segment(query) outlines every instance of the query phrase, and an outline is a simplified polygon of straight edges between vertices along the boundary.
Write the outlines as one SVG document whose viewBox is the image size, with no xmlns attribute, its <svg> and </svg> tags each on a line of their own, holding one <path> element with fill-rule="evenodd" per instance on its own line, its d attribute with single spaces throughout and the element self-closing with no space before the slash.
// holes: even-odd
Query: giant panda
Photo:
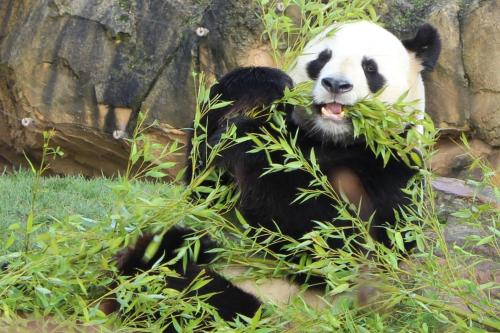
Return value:
<svg viewBox="0 0 500 333">
<path fill-rule="evenodd" d="M 312 80 L 313 113 L 288 105 L 280 105 L 279 109 L 286 114 L 286 126 L 291 133 L 297 133 L 297 145 L 304 152 L 315 151 L 317 162 L 335 191 L 342 191 L 348 201 L 356 206 L 362 219 L 367 220 L 372 217 L 369 233 L 372 238 L 390 248 L 394 246 L 385 232 L 385 226 L 395 226 L 394 210 L 409 202 L 402 189 L 419 170 L 393 158 L 385 165 L 366 145 L 362 138 L 354 138 L 352 121 L 345 116 L 344 108 L 377 93 L 383 102 L 394 102 L 406 91 L 408 100 L 420 100 L 420 109 L 424 110 L 425 95 L 421 72 L 433 69 L 440 52 L 440 39 L 437 30 L 427 24 L 419 28 L 414 38 L 402 41 L 377 24 L 365 20 L 333 25 L 308 43 L 290 73 L 267 67 L 249 67 L 236 69 L 222 77 L 211 89 L 210 96 L 234 102 L 228 106 L 210 111 L 200 121 L 206 128 L 206 139 L 199 151 L 208 151 L 218 142 L 229 127 L 235 125 L 237 138 L 250 133 L 259 133 L 265 129 L 271 133 L 276 130 L 268 122 L 268 118 L 248 117 L 248 111 L 258 109 L 265 110 L 270 104 L 283 96 L 285 89 L 308 80 Z M 339 213 L 331 198 L 322 196 L 303 202 L 294 202 L 299 189 L 308 187 L 312 179 L 310 174 L 301 170 L 263 174 L 270 163 L 264 153 L 249 153 L 254 145 L 249 141 L 244 141 L 221 151 L 213 165 L 225 171 L 229 180 L 237 185 L 240 195 L 237 208 L 250 225 L 280 232 L 297 240 L 315 228 L 314 220 L 329 223 L 342 229 L 347 236 L 355 236 L 358 231 L 347 221 L 338 218 Z M 173 289 L 184 289 L 204 266 L 211 279 L 198 293 L 215 293 L 207 302 L 214 306 L 222 318 L 230 320 L 241 314 L 251 317 L 261 305 L 265 294 L 288 299 L 300 289 L 290 284 L 270 281 L 268 290 L 256 295 L 252 283 L 230 283 L 232 272 L 214 272 L 205 266 L 213 259 L 209 252 L 216 244 L 204 237 L 198 262 L 191 261 L 186 270 L 181 269 L 180 264 L 174 267 L 182 277 L 167 279 L 166 284 Z M 149 268 L 162 257 L 165 262 L 174 257 L 175 251 L 193 231 L 180 227 L 174 227 L 166 232 L 154 257 L 145 262 L 144 253 L 153 236 L 146 234 L 135 245 L 119 254 L 118 267 L 123 275 L 132 275 Z M 187 182 L 206 166 L 201 157 L 198 161 L 190 161 L 186 177 Z M 330 248 L 337 249 L 346 246 L 341 238 L 331 238 L 326 240 Z M 283 156 L 276 152 L 271 158 L 277 162 L 283 162 Z M 283 253 L 282 244 L 274 244 L 272 250 Z M 188 146 L 188 160 L 192 155 Z M 190 138 L 197 134 L 195 129 Z"/>
</svg>

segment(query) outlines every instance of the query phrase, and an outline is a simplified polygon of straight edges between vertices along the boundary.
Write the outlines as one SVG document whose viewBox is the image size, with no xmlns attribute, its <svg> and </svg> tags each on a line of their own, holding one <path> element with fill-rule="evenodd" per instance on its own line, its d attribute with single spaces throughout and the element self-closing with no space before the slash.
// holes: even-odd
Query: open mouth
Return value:
<svg viewBox="0 0 500 333">
<path fill-rule="evenodd" d="M 324 119 L 330 120 L 337 121 L 343 120 L 345 118 L 344 105 L 334 102 L 332 103 L 320 104 L 316 105 L 316 107 L 320 113 L 321 117 Z"/>
</svg>

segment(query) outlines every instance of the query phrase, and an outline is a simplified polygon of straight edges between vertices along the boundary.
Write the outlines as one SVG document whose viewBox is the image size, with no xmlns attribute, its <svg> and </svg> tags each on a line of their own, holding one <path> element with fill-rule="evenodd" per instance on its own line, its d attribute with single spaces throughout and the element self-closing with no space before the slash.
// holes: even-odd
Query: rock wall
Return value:
<svg viewBox="0 0 500 333">
<path fill-rule="evenodd" d="M 203 70 L 216 77 L 241 64 L 250 64 L 264 46 L 260 45 L 261 26 L 252 3 L 235 0 L 136 0 L 2 0 L 0 4 L 0 165 L 18 165 L 24 161 L 23 151 L 36 162 L 41 148 L 41 130 L 54 127 L 58 132 L 55 141 L 66 153 L 65 158 L 52 162 L 53 171 L 61 173 L 82 173 L 90 176 L 103 174 L 110 175 L 123 168 L 127 159 L 127 143 L 114 139 L 133 129 L 138 111 L 148 111 L 149 117 L 160 122 L 164 141 L 183 137 L 181 132 L 174 129 L 188 126 L 192 117 L 195 101 L 193 72 Z M 28 127 L 22 127 L 21 119 L 34 120 Z"/>
<path fill-rule="evenodd" d="M 125 166 L 128 154 L 127 143 L 122 139 L 134 126 L 138 112 L 147 110 L 150 118 L 160 122 L 152 135 L 163 143 L 184 137 L 181 129 L 188 126 L 194 109 L 194 88 L 193 71 L 205 71 L 215 79 L 235 66 L 252 64 L 273 65 L 268 48 L 261 40 L 261 25 L 251 1 L 229 0 L 4 0 L 0 2 L 0 167 L 22 164 L 25 159 L 23 152 L 35 162 L 39 160 L 41 148 L 41 131 L 54 127 L 57 132 L 54 144 L 60 145 L 66 153 L 65 158 L 52 162 L 52 171 L 59 173 L 82 173 L 89 176 L 114 174 Z M 462 149 L 452 142 L 463 131 L 471 136 L 478 153 L 499 168 L 500 153 L 500 0 L 428 0 L 385 0 L 381 9 L 386 26 L 402 37 L 408 37 L 422 22 L 429 21 L 439 29 L 443 42 L 442 56 L 435 71 L 426 77 L 428 110 L 437 125 L 447 137 L 440 143 L 440 153 L 432 163 L 440 175 L 459 176 L 467 165 Z M 22 118 L 28 126 L 21 125 Z"/>
<path fill-rule="evenodd" d="M 431 115 L 436 125 L 445 136 L 439 144 L 440 152 L 433 162 L 437 172 L 443 175 L 454 176 L 461 176 L 470 161 L 464 154 L 464 149 L 454 143 L 459 134 L 465 133 L 472 137 L 472 145 L 477 155 L 486 159 L 498 170 L 500 166 L 500 0 L 432 0 L 428 1 L 412 0 L 385 0 L 383 19 L 387 22 L 387 27 L 401 36 L 408 36 L 416 27 L 424 22 L 432 23 L 440 32 L 442 39 L 442 52 L 436 69 L 426 77 L 427 110 Z"/>
</svg>

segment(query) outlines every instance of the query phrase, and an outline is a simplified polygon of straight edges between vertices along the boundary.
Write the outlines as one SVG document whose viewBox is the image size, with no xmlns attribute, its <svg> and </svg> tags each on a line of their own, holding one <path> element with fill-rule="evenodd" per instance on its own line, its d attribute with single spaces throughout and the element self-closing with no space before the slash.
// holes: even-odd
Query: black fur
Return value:
<svg viewBox="0 0 500 333">
<path fill-rule="evenodd" d="M 279 70 L 273 68 L 263 67 L 236 68 L 231 74 L 226 75 L 216 84 L 210 89 L 210 98 L 212 99 L 219 95 L 220 100 L 227 101 L 233 101 L 232 105 L 228 107 L 210 111 L 201 121 L 201 125 L 205 126 L 211 144 L 217 143 L 218 139 L 225 131 L 230 123 L 235 122 L 243 122 L 245 118 L 244 114 L 250 110 L 256 108 L 262 109 L 283 96 L 283 92 L 286 87 L 290 88 L 294 85 L 292 79 L 287 76 L 284 78 Z M 186 183 L 190 182 L 193 173 L 192 166 L 191 152 L 192 148 L 192 137 L 204 134 L 199 128 L 195 128 L 193 132 L 188 135 L 187 154 L 187 166 L 184 178 Z M 204 156 L 201 156 L 195 165 L 203 167 Z M 255 120 L 253 123 L 257 124 L 264 123 L 265 118 L 260 121 Z M 281 109 L 287 108 L 286 112 L 291 112 L 291 108 L 284 105 Z M 200 149 L 201 153 L 205 153 L 205 149 Z"/>
<path fill-rule="evenodd" d="M 306 69 L 309 77 L 313 80 L 317 79 L 322 69 L 329 60 L 331 59 L 332 55 L 332 51 L 329 49 L 325 49 L 318 55 L 317 59 L 314 60 L 309 63 L 308 64 Z"/>
<path fill-rule="evenodd" d="M 419 58 L 422 62 L 424 69 L 429 70 L 433 70 L 437 62 L 441 49 L 441 40 L 438 31 L 434 27 L 429 24 L 424 24 L 418 29 L 416 36 L 412 39 L 404 40 L 402 42 L 406 49 L 416 54 L 417 58 Z"/>
<path fill-rule="evenodd" d="M 369 59 L 365 57 L 362 60 L 362 67 L 364 71 L 370 91 L 373 93 L 375 93 L 385 86 L 386 80 L 383 75 L 379 74 L 377 63 L 373 59 Z"/>
<path fill-rule="evenodd" d="M 145 252 L 155 235 L 145 234 L 137 241 L 134 247 L 125 250 L 117 255 L 117 264 L 120 274 L 126 276 L 132 276 L 142 271 L 149 270 L 161 257 L 163 262 L 168 262 L 176 256 L 175 251 L 183 245 L 186 238 L 193 234 L 193 230 L 178 227 L 174 227 L 166 232 L 155 255 L 148 262 L 144 261 Z M 198 295 L 214 294 L 207 299 L 207 303 L 214 307 L 224 320 L 234 320 L 238 314 L 252 317 L 261 305 L 258 299 L 235 286 L 218 274 L 207 268 L 204 271 L 204 276 L 211 281 L 196 291 Z M 205 267 L 199 265 L 209 264 L 213 257 L 208 251 L 216 246 L 208 237 L 202 237 L 200 251 L 197 262 L 190 258 L 186 270 L 183 270 L 181 261 L 170 267 L 182 276 L 181 278 L 167 277 L 165 283 L 170 288 L 181 291 L 189 287 L 194 280 L 202 271 Z M 194 292 L 189 292 L 187 296 L 194 296 Z M 170 327 L 165 331 L 170 333 Z"/>
<path fill-rule="evenodd" d="M 248 140 L 221 150 L 213 165 L 226 173 L 227 180 L 236 183 L 241 194 L 237 207 L 250 225 L 257 227 L 262 226 L 297 239 L 314 229 L 316 221 L 331 223 L 347 236 L 356 236 L 359 232 L 350 222 L 342 219 L 334 203 L 328 196 L 320 196 L 301 203 L 293 202 L 300 188 L 310 188 L 313 177 L 307 172 L 300 170 L 262 175 L 269 166 L 268 157 L 263 153 L 249 153 L 253 146 Z M 377 158 L 362 140 L 347 140 L 342 143 L 334 143 L 316 135 L 311 135 L 307 127 L 296 123 L 292 118 L 293 106 L 281 105 L 280 110 L 285 112 L 289 133 L 297 133 L 297 144 L 306 157 L 314 149 L 319 168 L 327 175 L 340 168 L 348 170 L 358 177 L 375 212 L 370 227 L 370 236 L 388 247 L 393 246 L 384 228 L 396 226 L 395 210 L 411 201 L 401 190 L 418 171 L 393 158 L 385 167 L 381 158 Z M 189 137 L 187 153 L 188 165 L 184 180 L 188 182 L 207 166 L 203 155 L 209 153 L 211 148 L 220 141 L 228 127 L 235 124 L 237 137 L 260 132 L 264 129 L 270 133 L 275 133 L 267 117 L 250 117 L 248 111 L 257 109 L 266 114 L 267 108 L 272 102 L 281 98 L 286 87 L 292 87 L 292 79 L 280 70 L 263 67 L 238 68 L 225 76 L 210 91 L 211 98 L 218 96 L 223 100 L 234 101 L 230 106 L 210 111 L 202 117 L 201 124 L 206 127 L 206 138 L 199 147 L 200 155 L 192 170 L 192 136 L 202 134 L 199 128 L 195 128 Z M 216 308 L 224 319 L 234 319 L 237 313 L 252 316 L 261 304 L 257 299 L 234 286 L 221 276 L 207 268 L 206 274 L 214 279 L 199 292 L 204 293 L 219 292 L 207 301 Z M 138 242 L 135 248 L 127 250 L 120 256 L 119 265 L 122 274 L 129 275 L 148 268 L 164 254 L 164 261 L 173 257 L 175 249 L 179 247 L 190 231 L 176 228 L 166 234 L 156 255 L 148 263 L 143 262 L 144 252 L 152 237 L 147 235 Z M 417 54 L 426 69 L 432 69 L 436 63 L 440 48 L 439 36 L 433 27 L 426 25 L 420 29 L 415 38 L 404 42 L 405 48 Z M 166 279 L 169 287 L 181 290 L 203 269 L 198 264 L 208 264 L 212 258 L 207 252 L 214 245 L 207 239 L 203 239 L 203 250 L 197 265 L 191 260 L 186 272 L 179 267 L 175 268 L 184 278 Z M 385 83 L 385 79 L 378 72 L 376 64 L 365 58 L 362 64 L 372 93 L 378 91 Z M 308 75 L 314 80 L 322 69 L 332 56 L 330 50 L 325 50 L 307 66 Z M 326 241 L 333 250 L 346 246 L 341 238 L 331 238 Z M 282 153 L 275 152 L 269 157 L 276 163 L 286 163 Z M 274 244 L 271 249 L 284 254 L 283 244 Z M 368 219 L 370 212 L 360 215 L 364 219 Z M 412 241 L 406 244 L 408 250 L 414 245 Z"/>
<path fill-rule="evenodd" d="M 276 224 L 282 233 L 297 239 L 314 229 L 314 221 L 324 221 L 345 229 L 347 236 L 356 232 L 349 222 L 339 219 L 338 212 L 330 198 L 323 196 L 300 203 L 292 203 L 300 188 L 308 188 L 313 176 L 304 171 L 280 172 L 261 176 L 268 166 L 268 160 L 263 153 L 248 153 L 253 147 L 251 143 L 245 142 L 233 146 L 220 152 L 216 165 L 229 173 L 237 184 L 241 194 L 238 209 L 252 226 L 262 226 L 276 231 Z M 383 228 L 388 224 L 392 226 L 395 222 L 393 210 L 408 202 L 401 190 L 417 171 L 392 158 L 384 168 L 382 159 L 376 158 L 364 142 L 357 141 L 347 146 L 323 141 L 316 136 L 310 136 L 292 121 L 290 108 L 286 106 L 288 127 L 291 133 L 299 132 L 297 143 L 306 156 L 314 148 L 320 168 L 326 174 L 337 168 L 345 168 L 354 172 L 360 179 L 376 210 L 372 226 L 372 237 L 388 246 L 392 246 Z M 220 87 L 243 87 L 239 94 L 231 90 L 231 95 L 242 97 L 231 106 L 208 113 L 202 121 L 212 125 L 219 124 L 218 128 L 212 128 L 208 133 L 207 145 L 199 149 L 204 150 L 217 143 L 229 124 L 236 124 L 238 136 L 243 136 L 247 133 L 258 132 L 265 128 L 272 133 L 273 129 L 265 120 L 247 117 L 241 110 L 248 106 L 247 110 L 255 105 L 246 97 L 256 85 L 255 77 L 268 76 L 266 80 L 258 84 L 259 92 L 266 92 L 265 96 L 259 95 L 260 100 L 271 100 L 280 98 L 281 94 L 276 94 L 291 81 L 288 75 L 281 71 L 264 68 L 243 68 L 226 75 L 215 88 L 218 94 L 229 95 Z M 338 248 L 344 245 L 342 239 L 332 238 L 327 241 L 332 248 Z M 284 162 L 283 155 L 276 153 L 270 157 L 276 163 Z M 273 249 L 277 251 L 282 251 L 278 243 Z"/>
<path fill-rule="evenodd" d="M 113 132 L 116 128 L 116 116 L 115 107 L 111 106 L 107 106 L 108 111 L 105 117 L 104 130 L 105 132 L 109 134 L 113 134 Z"/>
</svg>

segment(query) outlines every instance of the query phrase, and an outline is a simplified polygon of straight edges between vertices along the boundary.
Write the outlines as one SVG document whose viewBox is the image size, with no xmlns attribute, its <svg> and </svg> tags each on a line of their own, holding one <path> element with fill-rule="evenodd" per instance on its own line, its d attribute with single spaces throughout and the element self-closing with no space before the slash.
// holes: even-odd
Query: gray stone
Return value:
<svg viewBox="0 0 500 333">
<path fill-rule="evenodd" d="M 500 75 L 498 70 L 500 65 L 500 1 L 496 0 L 491 0 L 487 1 L 477 1 L 470 7 L 464 10 L 463 17 L 463 27 L 464 61 L 471 88 L 474 93 L 486 90 L 500 93 Z"/>
<path fill-rule="evenodd" d="M 452 254 L 455 250 L 462 254 L 462 250 L 466 251 L 471 255 L 462 255 L 457 272 L 460 278 L 471 280 L 480 285 L 490 282 L 498 283 L 500 279 L 500 266 L 498 249 L 494 243 L 488 242 L 481 244 L 480 241 L 492 236 L 497 227 L 500 216 L 500 198 L 494 194 L 492 188 L 479 188 L 462 180 L 450 178 L 439 177 L 433 181 L 433 186 L 436 191 L 436 201 L 435 205 L 439 220 L 442 224 L 444 240 L 448 249 Z M 440 297 L 457 306 L 465 305 L 460 299 L 451 297 L 444 292 Z M 496 287 L 488 290 L 493 298 L 500 299 L 500 292 Z M 442 249 L 435 249 L 434 254 L 441 258 L 442 264 L 446 265 Z M 436 238 L 434 231 L 428 230 L 427 235 L 432 238 Z M 456 250 L 459 246 L 461 250 Z"/>
<path fill-rule="evenodd" d="M 500 198 L 496 196 L 492 188 L 479 188 L 462 180 L 452 178 L 438 177 L 432 183 L 433 187 L 436 191 L 436 211 L 439 219 L 444 225 L 443 233 L 446 243 L 452 248 L 457 245 L 470 252 L 489 257 L 496 261 L 498 253 L 496 249 L 489 244 L 477 246 L 478 238 L 483 238 L 493 233 L 489 228 L 494 228 L 500 216 Z M 483 205 L 483 211 L 481 212 L 473 206 L 479 206 Z M 462 211 L 464 215 L 456 215 Z M 465 213 L 466 209 L 471 213 Z M 488 207 L 487 211 L 484 207 Z"/>
<path fill-rule="evenodd" d="M 114 131 L 131 134 L 139 111 L 148 112 L 149 121 L 157 120 L 163 129 L 164 141 L 180 135 L 173 128 L 189 127 L 195 108 L 194 82 L 191 72 L 208 69 L 214 79 L 240 64 L 245 64 L 250 50 L 260 45 L 261 25 L 253 4 L 236 0 L 168 0 L 164 1 L 94 0 L 6 0 L 0 2 L 0 163 L 23 163 L 23 150 L 36 162 L 41 147 L 40 132 L 48 128 L 57 128 L 58 142 L 67 153 L 64 159 L 53 162 L 53 169 L 63 173 L 79 172 L 90 175 L 114 173 L 125 166 L 128 146 L 112 138 Z M 32 126 L 24 128 L 19 124 L 26 116 L 35 120 Z M 205 27 L 210 32 L 205 36 L 198 36 L 195 32 L 198 27 Z M 88 148 L 95 153 L 84 153 Z"/>
<path fill-rule="evenodd" d="M 434 7 L 437 4 L 445 2 L 444 0 L 428 0 L 424 1 L 416 0 L 384 0 L 379 6 L 379 11 L 382 20 L 385 24 L 387 28 L 401 38 L 409 38 L 421 24 L 425 23 L 427 17 Z"/>
<path fill-rule="evenodd" d="M 470 170 L 469 166 L 473 163 L 474 159 L 481 159 L 486 160 L 490 158 L 494 158 L 495 150 L 484 142 L 478 139 L 472 139 L 468 141 L 469 148 L 465 147 L 459 140 L 454 140 L 445 136 L 439 141 L 435 147 L 436 152 L 432 157 L 430 165 L 431 168 L 436 175 L 449 177 L 462 178 L 469 178 L 480 179 L 481 175 L 475 175 L 479 171 L 475 169 Z"/>
<path fill-rule="evenodd" d="M 387 27 L 402 37 L 409 37 L 415 32 L 418 26 L 426 22 L 433 24 L 440 33 L 442 41 L 442 53 L 434 71 L 425 75 L 427 110 L 442 133 L 454 136 L 464 132 L 469 132 L 494 147 L 500 146 L 500 69 L 500 0 L 473 0 L 469 1 L 457 0 L 446 1 L 442 0 L 425 1 L 409 0 L 384 0 L 382 8 L 384 8 L 382 17 Z"/>
<path fill-rule="evenodd" d="M 462 51 L 459 16 L 460 10 L 460 1 L 449 1 L 445 5 L 434 8 L 429 16 L 428 21 L 436 27 L 441 35 L 442 49 L 438 63 L 434 71 L 425 76 L 426 90 L 426 110 L 432 117 L 437 127 L 445 131 L 466 131 L 470 129 L 469 121 L 470 115 L 470 99 L 464 66 L 462 59 Z"/>
<path fill-rule="evenodd" d="M 470 82 L 470 88 L 473 94 L 471 101 L 471 114 L 472 126 L 479 137 L 494 146 L 500 147 L 500 1 L 496 0 L 476 2 L 463 13 L 463 51 L 465 68 Z"/>
</svg>

